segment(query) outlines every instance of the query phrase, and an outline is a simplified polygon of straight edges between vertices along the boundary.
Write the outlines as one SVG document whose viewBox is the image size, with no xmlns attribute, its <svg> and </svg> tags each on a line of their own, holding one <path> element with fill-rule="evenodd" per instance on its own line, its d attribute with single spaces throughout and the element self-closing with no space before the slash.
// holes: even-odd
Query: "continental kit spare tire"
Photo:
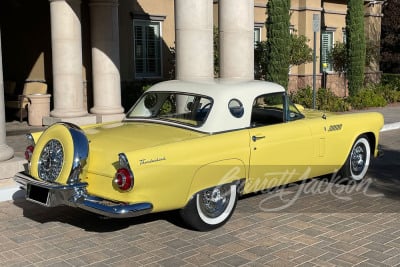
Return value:
<svg viewBox="0 0 400 267">
<path fill-rule="evenodd" d="M 43 132 L 36 144 L 33 152 L 30 164 L 30 174 L 35 178 L 49 182 L 54 182 L 60 184 L 71 184 L 76 180 L 82 167 L 88 156 L 88 141 L 86 136 L 82 130 L 77 126 L 69 123 L 58 123 L 51 126 Z"/>
</svg>

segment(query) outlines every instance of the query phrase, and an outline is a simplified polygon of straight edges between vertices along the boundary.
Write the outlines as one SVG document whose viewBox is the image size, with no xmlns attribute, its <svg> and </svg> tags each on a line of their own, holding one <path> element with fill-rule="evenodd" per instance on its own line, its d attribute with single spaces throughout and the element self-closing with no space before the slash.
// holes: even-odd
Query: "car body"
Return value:
<svg viewBox="0 0 400 267">
<path fill-rule="evenodd" d="M 210 82 L 167 81 L 157 84 L 146 91 L 127 114 L 123 121 L 79 127 L 73 124 L 63 123 L 52 125 L 43 132 L 30 135 L 26 155 L 29 161 L 29 171 L 16 174 L 14 178 L 27 192 L 26 199 L 47 206 L 68 205 L 111 217 L 130 217 L 152 212 L 179 210 L 184 221 L 191 227 L 198 230 L 210 230 L 224 224 L 232 214 L 239 195 L 255 192 L 309 178 L 337 172 L 354 180 L 360 180 L 365 176 L 371 157 L 378 155 L 379 132 L 383 125 L 383 116 L 379 113 L 329 114 L 313 110 L 304 110 L 300 106 L 292 104 L 283 87 L 273 83 L 262 81 L 225 81 L 217 80 Z"/>
</svg>

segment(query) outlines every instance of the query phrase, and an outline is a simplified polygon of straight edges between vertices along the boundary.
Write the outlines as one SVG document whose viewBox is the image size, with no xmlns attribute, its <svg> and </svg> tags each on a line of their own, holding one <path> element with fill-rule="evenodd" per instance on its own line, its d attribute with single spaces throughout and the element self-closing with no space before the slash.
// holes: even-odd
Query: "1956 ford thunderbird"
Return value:
<svg viewBox="0 0 400 267">
<path fill-rule="evenodd" d="M 67 123 L 54 124 L 42 132 L 28 135 L 29 144 L 26 150 L 26 156 L 29 162 L 28 171 L 15 174 L 14 178 L 26 192 L 27 200 L 49 207 L 64 205 L 81 208 L 105 216 L 122 218 L 169 210 L 179 210 L 184 222 L 196 230 L 210 230 L 225 224 L 234 211 L 238 196 L 317 176 L 334 173 L 359 181 L 365 176 L 372 156 L 377 156 L 379 132 L 383 125 L 383 116 L 378 113 L 365 113 L 337 115 L 305 110 L 300 106 L 292 104 L 283 87 L 272 83 L 260 81 L 238 82 L 216 81 L 208 83 L 199 83 L 179 81 L 169 81 L 157 84 L 146 91 L 127 114 L 124 121 L 80 127 Z"/>
</svg>

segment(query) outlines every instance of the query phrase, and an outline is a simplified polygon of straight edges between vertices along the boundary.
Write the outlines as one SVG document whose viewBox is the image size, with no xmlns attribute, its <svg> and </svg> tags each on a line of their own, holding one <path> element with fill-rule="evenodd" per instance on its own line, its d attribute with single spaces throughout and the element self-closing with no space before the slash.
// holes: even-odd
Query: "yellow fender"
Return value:
<svg viewBox="0 0 400 267">
<path fill-rule="evenodd" d="M 237 159 L 228 159 L 210 163 L 201 167 L 196 171 L 192 180 L 192 183 L 188 193 L 187 202 L 197 193 L 205 189 L 217 186 L 217 185 L 228 184 L 246 178 L 246 169 L 245 165 L 241 160 Z"/>
</svg>

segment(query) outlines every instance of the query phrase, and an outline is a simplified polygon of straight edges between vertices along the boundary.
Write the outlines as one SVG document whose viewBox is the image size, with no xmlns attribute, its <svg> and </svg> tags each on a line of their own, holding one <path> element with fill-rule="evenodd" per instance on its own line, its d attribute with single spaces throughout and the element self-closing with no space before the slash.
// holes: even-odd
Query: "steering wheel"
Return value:
<svg viewBox="0 0 400 267">
<path fill-rule="evenodd" d="M 201 108 L 200 109 L 200 113 L 202 113 L 206 110 L 205 109 L 210 107 L 211 105 L 211 103 L 208 103 Z"/>
</svg>

